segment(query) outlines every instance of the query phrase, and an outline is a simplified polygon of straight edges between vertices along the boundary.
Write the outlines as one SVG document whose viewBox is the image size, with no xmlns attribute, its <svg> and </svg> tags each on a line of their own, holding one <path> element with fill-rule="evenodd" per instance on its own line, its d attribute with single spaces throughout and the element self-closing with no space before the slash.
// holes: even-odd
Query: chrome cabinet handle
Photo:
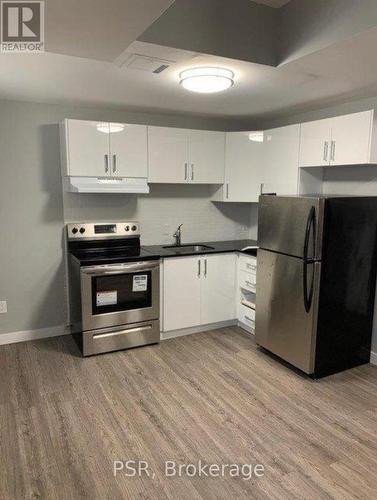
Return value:
<svg viewBox="0 0 377 500">
<path fill-rule="evenodd" d="M 226 186 L 226 198 L 229 199 L 229 183 L 227 183 Z"/>
<path fill-rule="evenodd" d="M 185 173 L 184 180 L 187 180 L 188 176 L 188 165 L 186 162 L 184 165 L 185 169 Z"/>
<path fill-rule="evenodd" d="M 328 141 L 326 141 L 325 140 L 324 145 L 323 160 L 327 162 L 328 160 Z"/>
<path fill-rule="evenodd" d="M 117 159 L 116 154 L 113 154 L 113 173 L 115 173 L 117 169 L 117 164 L 116 166 Z"/>
<path fill-rule="evenodd" d="M 194 178 L 194 164 L 191 164 L 191 179 L 193 182 Z"/>
<path fill-rule="evenodd" d="M 264 185 L 262 182 L 260 185 L 260 194 L 263 195 L 263 189 Z"/>
<path fill-rule="evenodd" d="M 335 153 L 336 145 L 336 141 L 331 141 L 331 161 L 335 161 Z"/>
<path fill-rule="evenodd" d="M 204 277 L 207 277 L 207 259 L 205 259 L 204 262 Z"/>
<path fill-rule="evenodd" d="M 199 258 L 198 263 L 198 273 L 197 275 L 200 279 L 201 273 L 201 262 Z"/>
<path fill-rule="evenodd" d="M 105 171 L 107 174 L 109 170 L 109 156 L 110 155 L 106 154 L 104 155 Z"/>
</svg>

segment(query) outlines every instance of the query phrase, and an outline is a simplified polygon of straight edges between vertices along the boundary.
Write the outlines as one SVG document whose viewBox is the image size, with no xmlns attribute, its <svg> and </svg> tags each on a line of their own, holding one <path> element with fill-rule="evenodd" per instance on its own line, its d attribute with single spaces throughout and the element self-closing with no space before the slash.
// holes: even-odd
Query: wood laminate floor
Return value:
<svg viewBox="0 0 377 500">
<path fill-rule="evenodd" d="M 82 359 L 70 336 L 0 347 L 0 499 L 134 499 L 219 499 L 248 498 L 304 499 L 350 498 L 371 499 L 377 496 L 377 369 L 369 364 L 315 382 L 292 371 L 256 348 L 253 338 L 235 327 L 165 341 L 158 345 Z M 247 480 L 238 477 L 164 477 L 164 467 L 167 460 L 182 464 L 198 464 L 264 464 L 265 475 Z M 147 460 L 154 477 L 127 477 L 125 471 L 113 475 L 114 460 Z"/>
</svg>

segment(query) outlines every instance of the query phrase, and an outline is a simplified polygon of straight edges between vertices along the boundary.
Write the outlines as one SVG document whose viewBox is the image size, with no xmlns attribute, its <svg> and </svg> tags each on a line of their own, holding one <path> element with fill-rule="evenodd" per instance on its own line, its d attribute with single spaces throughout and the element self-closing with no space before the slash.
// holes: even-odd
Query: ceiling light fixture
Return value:
<svg viewBox="0 0 377 500">
<path fill-rule="evenodd" d="M 234 73 L 230 70 L 224 68 L 210 67 L 198 67 L 185 70 L 180 73 L 180 84 L 187 90 L 200 93 L 213 93 L 223 91 L 231 87 L 234 83 Z"/>
<path fill-rule="evenodd" d="M 103 133 L 107 133 L 107 134 L 120 132 L 124 130 L 125 126 L 124 124 L 116 123 L 109 123 L 105 122 L 103 123 L 98 123 L 96 126 L 98 131 Z"/>
</svg>

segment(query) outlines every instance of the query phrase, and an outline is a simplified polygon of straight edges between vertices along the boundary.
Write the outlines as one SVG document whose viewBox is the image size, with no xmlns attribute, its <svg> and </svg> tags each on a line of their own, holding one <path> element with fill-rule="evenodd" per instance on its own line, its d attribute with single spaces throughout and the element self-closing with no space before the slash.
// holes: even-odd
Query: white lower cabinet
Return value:
<svg viewBox="0 0 377 500">
<path fill-rule="evenodd" d="M 163 301 L 164 305 L 163 330 L 168 331 L 231 320 L 236 318 L 235 303 L 236 277 L 236 253 L 167 258 L 164 261 Z"/>
<path fill-rule="evenodd" d="M 255 314 L 256 292 L 256 283 L 257 257 L 246 255 L 240 255 L 238 261 L 238 277 L 237 300 L 237 314 L 239 325 L 244 328 L 254 333 L 255 325 Z"/>
<path fill-rule="evenodd" d="M 200 324 L 201 305 L 200 302 L 200 291 L 201 285 L 199 265 L 200 259 L 196 257 L 178 257 L 164 260 L 163 307 L 164 312 L 163 323 L 164 331 L 168 331 L 196 326 Z"/>
<path fill-rule="evenodd" d="M 207 324 L 230 320 L 236 318 L 235 305 L 236 269 L 236 254 L 218 254 L 204 257 L 204 273 L 201 284 L 201 324 Z"/>
</svg>

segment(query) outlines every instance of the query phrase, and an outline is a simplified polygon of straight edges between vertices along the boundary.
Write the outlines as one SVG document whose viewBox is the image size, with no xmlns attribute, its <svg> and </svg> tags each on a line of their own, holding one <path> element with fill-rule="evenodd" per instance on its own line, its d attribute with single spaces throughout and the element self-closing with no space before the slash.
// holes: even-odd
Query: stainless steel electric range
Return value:
<svg viewBox="0 0 377 500">
<path fill-rule="evenodd" d="M 160 304 L 159 296 L 160 284 L 160 256 L 155 256 L 143 250 L 140 246 L 140 237 L 139 224 L 135 222 L 118 222 L 116 223 L 71 223 L 67 225 L 67 232 L 69 259 L 70 318 L 72 332 L 84 356 L 155 343 L 160 341 L 160 324 L 159 320 Z"/>
</svg>

